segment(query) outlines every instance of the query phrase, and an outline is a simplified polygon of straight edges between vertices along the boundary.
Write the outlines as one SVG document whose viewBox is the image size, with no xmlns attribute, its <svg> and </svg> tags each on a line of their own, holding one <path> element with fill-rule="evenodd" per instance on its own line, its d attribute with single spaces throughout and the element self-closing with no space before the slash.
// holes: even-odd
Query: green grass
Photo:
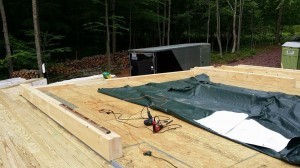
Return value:
<svg viewBox="0 0 300 168">
<path fill-rule="evenodd" d="M 271 47 L 262 47 L 254 49 L 244 48 L 240 49 L 240 51 L 238 52 L 233 53 L 229 52 L 227 53 L 223 53 L 223 58 L 220 58 L 219 53 L 217 52 L 213 52 L 211 55 L 211 64 L 213 65 L 226 64 L 230 63 L 243 59 L 251 57 L 257 54 L 265 51 L 269 49 Z"/>
</svg>

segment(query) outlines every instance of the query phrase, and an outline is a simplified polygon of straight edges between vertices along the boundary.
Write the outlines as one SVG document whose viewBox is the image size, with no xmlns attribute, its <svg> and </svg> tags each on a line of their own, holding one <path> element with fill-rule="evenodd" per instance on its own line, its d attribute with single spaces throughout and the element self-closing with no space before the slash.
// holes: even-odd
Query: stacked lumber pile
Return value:
<svg viewBox="0 0 300 168">
<path fill-rule="evenodd" d="M 13 78 L 19 77 L 27 79 L 37 78 L 39 77 L 38 72 L 38 70 L 28 70 L 24 69 L 19 71 L 14 71 L 13 74 Z"/>
<path fill-rule="evenodd" d="M 48 73 L 58 75 L 68 75 L 77 73 L 83 71 L 89 71 L 92 69 L 96 71 L 100 72 L 106 68 L 107 64 L 107 56 L 105 55 L 97 55 L 89 57 L 85 57 L 80 60 L 76 60 L 68 61 L 64 63 L 55 64 L 49 67 L 48 68 Z M 130 67 L 129 66 L 128 52 L 119 52 L 117 53 L 111 54 L 111 58 L 112 68 L 114 70 L 118 70 L 126 68 Z"/>
<path fill-rule="evenodd" d="M 100 74 L 107 69 L 107 55 L 97 55 L 89 57 L 85 57 L 80 60 L 70 60 L 63 63 L 59 63 L 48 66 L 46 69 L 49 76 L 55 78 L 53 81 L 57 81 L 67 79 L 77 78 L 79 77 L 95 75 Z M 128 53 L 126 52 L 119 52 L 117 53 L 111 54 L 111 69 L 113 72 L 117 72 L 129 68 L 129 64 Z M 13 72 L 13 76 L 14 78 L 19 77 L 27 79 L 37 78 L 39 77 L 38 72 L 38 70 L 28 70 L 24 69 L 22 70 Z"/>
<path fill-rule="evenodd" d="M 67 75 L 75 73 L 79 72 L 78 71 L 75 67 L 69 67 L 64 64 L 66 63 L 58 63 L 60 64 L 56 64 L 51 66 L 47 69 L 48 71 L 48 73 L 57 75 L 58 74 L 62 74 Z"/>
</svg>

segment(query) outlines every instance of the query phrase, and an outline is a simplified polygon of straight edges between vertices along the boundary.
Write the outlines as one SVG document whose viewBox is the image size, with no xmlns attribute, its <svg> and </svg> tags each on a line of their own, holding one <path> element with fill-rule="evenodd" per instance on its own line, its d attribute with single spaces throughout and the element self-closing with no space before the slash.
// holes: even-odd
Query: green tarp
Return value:
<svg viewBox="0 0 300 168">
<path fill-rule="evenodd" d="M 162 83 L 149 83 L 145 85 L 133 87 L 129 86 L 125 86 L 120 88 L 99 88 L 98 92 L 112 96 L 127 101 L 145 106 L 149 106 L 153 109 L 159 110 L 194 125 L 205 129 L 211 132 L 216 133 L 212 130 L 202 125 L 195 121 L 209 116 L 215 112 L 224 110 L 247 114 L 250 116 L 246 119 L 252 119 L 267 128 L 280 134 L 290 140 L 286 147 L 279 152 L 268 148 L 252 145 L 237 141 L 237 142 L 264 153 L 269 155 L 286 161 L 290 163 L 300 165 L 300 97 L 281 93 L 259 91 L 210 82 L 208 75 L 203 74 L 186 79 Z"/>
</svg>

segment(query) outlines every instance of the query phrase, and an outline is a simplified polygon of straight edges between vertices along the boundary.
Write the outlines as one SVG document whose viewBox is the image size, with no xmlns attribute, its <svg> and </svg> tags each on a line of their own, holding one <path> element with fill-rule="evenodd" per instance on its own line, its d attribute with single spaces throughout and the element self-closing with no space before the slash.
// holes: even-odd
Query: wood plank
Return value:
<svg viewBox="0 0 300 168">
<path fill-rule="evenodd" d="M 0 126 L 2 129 L 2 124 L 6 123 L 8 131 L 4 131 L 11 136 L 14 135 L 13 138 L 14 146 L 25 163 L 31 163 L 25 167 L 72 167 L 76 168 L 85 167 L 111 167 L 109 163 L 86 145 L 84 144 L 74 136 L 56 123 L 45 114 L 36 108 L 22 97 L 17 95 L 21 99 L 11 102 L 10 97 L 15 95 L 14 90 L 9 89 L 9 91 L 5 91 L 5 93 L 13 93 L 3 98 L 8 101 L 10 107 L 6 113 L 7 117 L 4 121 L 8 121 L 12 120 L 14 122 L 1 122 Z M 0 156 L 1 157 L 5 158 L 6 154 Z M 12 130 L 17 134 L 13 134 Z M 1 95 L 0 99 L 4 97 Z M 34 162 L 35 160 L 39 163 Z M 0 100 L 1 103 L 4 102 Z"/>
<path fill-rule="evenodd" d="M 264 68 L 249 67 L 237 66 L 220 66 L 222 67 L 217 67 L 218 69 L 229 70 L 240 72 L 245 72 L 249 73 L 265 75 L 269 75 L 278 77 L 282 77 L 295 78 L 298 82 L 300 79 L 300 71 L 285 71 L 281 69 L 273 68 L 269 70 L 270 69 Z"/>
<path fill-rule="evenodd" d="M 300 88 L 300 70 L 288 69 L 277 68 L 269 67 L 253 66 L 241 65 L 237 65 L 239 66 L 234 66 L 231 68 L 235 68 L 237 70 L 244 69 L 248 69 L 248 72 L 252 72 L 258 74 L 264 74 L 276 76 L 282 77 L 286 77 L 295 78 L 296 80 L 296 88 Z M 241 70 L 242 71 L 244 70 Z"/>
<path fill-rule="evenodd" d="M 225 78 L 221 76 L 217 76 L 213 78 L 210 78 L 212 82 L 219 83 L 221 83 L 227 85 L 235 86 L 245 88 L 257 90 L 271 92 L 280 92 L 292 95 L 300 95 L 300 89 L 296 88 L 281 88 L 277 86 L 268 85 L 264 84 L 258 84 L 254 82 L 242 81 L 234 80 L 236 79 Z"/>
<path fill-rule="evenodd" d="M 194 69 L 195 75 L 199 74 L 204 73 L 208 75 L 212 81 L 216 78 L 220 78 L 237 81 L 250 83 L 263 86 L 264 85 L 270 86 L 279 90 L 283 88 L 287 88 L 292 89 L 296 88 L 296 81 L 294 78 L 282 77 L 276 77 L 268 75 L 262 75 L 249 73 L 232 71 L 225 70 L 221 70 L 216 68 L 198 67 Z"/>
<path fill-rule="evenodd" d="M 253 68 L 259 69 L 272 70 L 276 70 L 290 72 L 296 72 L 294 71 L 299 72 L 300 70 L 292 69 L 277 68 L 275 67 L 267 67 L 261 66 L 247 65 L 240 64 L 236 66 L 240 67 L 244 67 Z"/>
<path fill-rule="evenodd" d="M 25 98 L 30 102 L 40 109 L 55 121 L 65 128 L 65 129 L 69 131 L 94 150 L 107 160 L 112 160 L 122 156 L 122 152 L 121 137 L 113 132 L 106 134 L 90 123 L 66 109 L 61 106 L 60 107 L 61 103 L 38 90 L 28 85 L 21 85 L 22 90 L 21 91 L 21 95 Z"/>
<path fill-rule="evenodd" d="M 25 160 L 29 162 L 35 158 L 39 163 L 41 165 L 36 167 L 110 167 L 109 163 L 102 158 L 95 152 L 63 128 L 56 123 L 45 114 L 33 106 L 26 100 L 22 97 L 18 95 L 19 87 L 18 87 L 0 91 L 0 102 L 6 102 L 9 110 L 9 118 L 13 118 L 18 126 L 16 130 L 18 133 L 16 140 L 18 140 L 17 150 L 19 148 L 22 156 L 26 156 Z M 37 148 L 31 148 L 27 149 L 27 146 L 34 146 Z M 9 129 L 14 130 L 11 123 Z M 16 100 L 12 103 L 11 99 L 12 97 Z M 25 132 L 26 138 L 22 138 Z M 30 140 L 27 145 L 27 140 Z"/>
<path fill-rule="evenodd" d="M 1 152 L 1 158 L 5 160 L 7 158 L 13 157 L 13 158 L 22 158 L 18 160 L 22 160 L 26 166 L 24 167 L 37 166 L 53 166 L 50 160 L 56 160 L 63 166 L 67 166 L 66 162 L 61 163 L 58 157 L 53 158 L 53 156 L 49 155 L 42 150 L 41 149 L 41 145 L 36 142 L 32 137 L 30 131 L 25 128 L 23 123 L 10 114 L 7 110 L 0 109 L 1 125 L 0 123 L 1 129 L 1 141 L 2 143 L 0 148 L 4 148 L 3 152 Z M 5 152 L 7 148 L 10 151 L 17 151 L 14 154 Z M 12 159 L 11 161 L 17 162 L 17 159 Z M 9 148 L 7 144 L 10 144 Z M 17 164 L 19 163 L 12 163 Z M 21 166 L 16 166 L 19 167 Z"/>
<path fill-rule="evenodd" d="M 29 84 L 33 86 L 36 85 L 47 85 L 47 79 L 43 78 L 35 78 L 26 80 L 24 78 L 24 81 L 22 80 L 15 82 L 11 83 L 7 83 L 7 86 L 3 85 L 4 86 L 0 86 L 1 89 L 11 88 L 17 86 L 21 84 Z"/>
<path fill-rule="evenodd" d="M 0 135 L 4 136 L 4 137 L 8 135 L 9 139 L 13 139 L 14 145 L 12 145 L 10 149 L 16 149 L 16 151 L 19 151 L 19 154 L 25 162 L 31 162 L 26 167 L 30 165 L 34 165 L 39 166 L 37 165 L 46 166 L 54 166 L 54 165 L 58 166 L 59 164 L 63 166 L 67 166 L 67 164 L 59 159 L 59 157 L 50 154 L 45 152 L 41 149 L 43 145 L 35 140 L 32 135 L 36 135 L 29 130 L 25 128 L 24 123 L 14 116 L 9 112 L 6 110 L 2 110 L 1 113 L 2 122 L 1 123 L 1 128 L 5 129 L 5 133 Z M 9 154 L 4 154 L 0 156 L 6 157 L 10 157 Z M 44 147 L 49 149 L 49 145 L 47 148 L 46 144 Z M 41 163 L 36 163 L 36 161 L 38 161 Z M 56 160 L 56 162 L 53 161 Z"/>
<path fill-rule="evenodd" d="M 186 71 L 181 71 L 177 72 L 165 73 L 156 74 L 148 75 L 136 76 L 119 78 L 111 79 L 107 80 L 107 84 L 111 85 L 113 87 L 121 87 L 127 85 L 133 86 L 137 86 L 145 84 L 154 82 L 155 83 L 159 83 L 177 80 L 184 79 L 194 76 L 194 75 L 193 71 L 188 70 Z"/>
</svg>

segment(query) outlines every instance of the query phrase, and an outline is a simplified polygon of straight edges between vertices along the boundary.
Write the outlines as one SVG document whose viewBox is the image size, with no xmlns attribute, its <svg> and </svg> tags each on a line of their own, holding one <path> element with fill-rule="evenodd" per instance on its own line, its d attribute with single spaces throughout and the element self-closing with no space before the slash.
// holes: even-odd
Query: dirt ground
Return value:
<svg viewBox="0 0 300 168">
<path fill-rule="evenodd" d="M 261 66 L 272 67 L 281 67 L 281 46 L 273 46 L 263 52 L 253 56 L 245 59 L 239 60 L 235 62 L 227 64 L 228 65 L 236 65 L 240 64 L 251 65 Z"/>
<path fill-rule="evenodd" d="M 130 69 L 128 68 L 126 68 L 120 71 L 120 72 L 116 74 L 118 78 L 119 77 L 125 77 L 130 76 Z"/>
</svg>

